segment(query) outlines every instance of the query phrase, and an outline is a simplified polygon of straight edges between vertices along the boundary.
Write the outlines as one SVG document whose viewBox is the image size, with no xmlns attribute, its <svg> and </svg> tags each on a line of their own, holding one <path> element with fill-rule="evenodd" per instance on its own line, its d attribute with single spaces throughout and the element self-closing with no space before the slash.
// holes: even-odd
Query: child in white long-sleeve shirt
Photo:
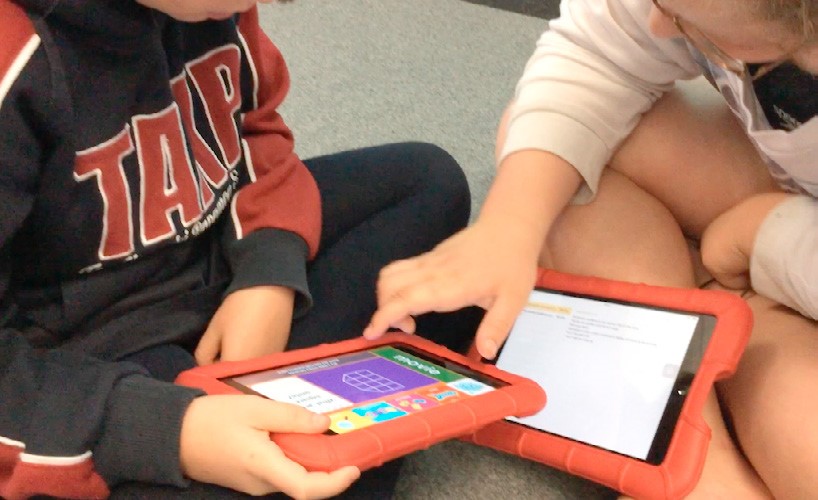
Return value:
<svg viewBox="0 0 818 500">
<path fill-rule="evenodd" d="M 537 264 L 569 272 L 679 287 L 718 286 L 742 292 L 755 313 L 755 328 L 736 375 L 718 386 L 705 415 L 714 432 L 703 475 L 691 498 L 807 498 L 818 492 L 817 476 L 803 472 L 818 468 L 818 432 L 810 424 L 818 408 L 818 385 L 809 383 L 818 369 L 818 205 L 818 44 L 813 27 L 818 19 L 816 0 L 563 0 L 559 16 L 540 39 L 502 121 L 498 136 L 498 175 L 476 222 L 426 255 L 392 264 L 380 274 L 380 307 L 365 334 L 375 337 L 389 325 L 412 329 L 410 314 L 476 304 L 488 310 L 475 339 L 481 354 L 492 358 L 528 296 Z M 730 438 L 725 419 L 731 422 L 736 440 Z"/>
</svg>

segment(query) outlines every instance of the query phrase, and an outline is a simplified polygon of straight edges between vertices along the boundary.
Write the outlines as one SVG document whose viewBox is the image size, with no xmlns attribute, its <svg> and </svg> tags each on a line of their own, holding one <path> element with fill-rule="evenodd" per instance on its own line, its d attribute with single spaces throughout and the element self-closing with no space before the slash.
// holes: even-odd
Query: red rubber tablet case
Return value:
<svg viewBox="0 0 818 500">
<path fill-rule="evenodd" d="M 443 404 L 431 404 L 420 411 L 407 410 L 401 417 L 338 434 L 301 434 L 289 433 L 271 434 L 271 439 L 276 442 L 287 456 L 311 470 L 328 471 L 347 465 L 354 465 L 364 470 L 411 452 L 426 448 L 440 441 L 468 434 L 485 425 L 509 416 L 526 416 L 536 413 L 544 406 L 546 397 L 539 385 L 529 379 L 512 374 L 470 359 L 420 337 L 395 332 L 389 333 L 375 341 L 360 338 L 267 356 L 243 362 L 227 362 L 195 368 L 181 373 L 176 380 L 178 384 L 200 388 L 209 394 L 241 394 L 240 390 L 225 383 L 223 379 L 322 360 L 332 362 L 332 358 L 346 354 L 365 351 L 367 356 L 373 348 L 409 348 L 472 370 L 481 375 L 500 382 L 501 387 L 467 396 L 440 382 L 441 394 L 449 393 L 453 396 Z M 391 361 L 378 359 L 381 363 Z M 429 374 L 419 373 L 413 376 Z"/>
<path fill-rule="evenodd" d="M 652 500 L 682 498 L 694 488 L 701 474 L 711 432 L 702 415 L 703 405 L 716 380 L 728 376 L 734 372 L 749 338 L 752 325 L 751 310 L 741 298 L 726 292 L 667 288 L 570 275 L 541 269 L 537 282 L 538 287 L 584 295 L 638 303 L 683 311 L 713 315 L 716 319 L 716 324 L 698 370 L 694 377 L 669 443 L 664 459 L 657 465 L 504 420 L 493 423 L 464 438 L 468 441 L 539 462 L 610 487 L 637 499 Z M 470 354 L 474 359 L 480 357 L 473 348 Z"/>
</svg>

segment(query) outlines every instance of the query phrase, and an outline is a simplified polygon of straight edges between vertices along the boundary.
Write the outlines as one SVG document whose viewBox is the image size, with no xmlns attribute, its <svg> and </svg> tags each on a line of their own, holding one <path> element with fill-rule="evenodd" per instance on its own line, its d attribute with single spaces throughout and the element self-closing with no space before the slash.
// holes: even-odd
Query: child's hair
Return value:
<svg viewBox="0 0 818 500">
<path fill-rule="evenodd" d="M 788 28 L 800 33 L 804 39 L 812 41 L 815 34 L 815 25 L 818 20 L 818 0 L 756 0 L 757 11 L 767 20 L 781 22 Z"/>
</svg>

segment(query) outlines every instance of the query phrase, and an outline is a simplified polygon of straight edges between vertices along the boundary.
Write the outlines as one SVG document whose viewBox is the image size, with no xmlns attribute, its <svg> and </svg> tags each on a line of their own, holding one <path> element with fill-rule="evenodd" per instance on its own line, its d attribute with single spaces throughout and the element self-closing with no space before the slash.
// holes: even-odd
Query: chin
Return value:
<svg viewBox="0 0 818 500">
<path fill-rule="evenodd" d="M 221 13 L 214 13 L 210 12 L 206 14 L 206 18 L 212 20 L 224 20 L 229 18 L 235 15 L 231 12 Z"/>
</svg>

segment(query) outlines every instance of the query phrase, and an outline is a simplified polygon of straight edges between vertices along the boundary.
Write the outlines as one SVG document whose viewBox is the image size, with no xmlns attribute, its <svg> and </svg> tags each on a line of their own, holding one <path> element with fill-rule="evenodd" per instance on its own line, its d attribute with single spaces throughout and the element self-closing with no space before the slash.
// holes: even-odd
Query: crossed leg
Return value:
<svg viewBox="0 0 818 500">
<path fill-rule="evenodd" d="M 603 175 L 597 197 L 589 205 L 569 207 L 556 223 L 546 243 L 542 264 L 562 271 L 669 286 L 692 287 L 706 279 L 691 241 L 695 241 L 711 221 L 722 212 L 750 195 L 776 189 L 763 163 L 715 91 L 698 83 L 686 84 L 664 97 L 643 119 L 612 160 L 611 166 Z M 735 376 L 718 386 L 722 403 L 733 424 L 741 448 L 735 444 L 728 433 L 714 392 L 704 412 L 713 433 L 702 478 L 690 498 L 769 498 L 771 493 L 780 498 L 802 498 L 818 490 L 818 480 L 807 472 L 818 467 L 818 429 L 813 430 L 808 423 L 818 409 L 818 384 L 804 384 L 818 374 L 818 328 L 814 323 L 757 295 L 749 300 L 757 320 L 749 346 Z"/>
<path fill-rule="evenodd" d="M 754 313 L 755 325 L 751 339 L 735 375 L 718 385 L 719 393 L 745 455 L 777 499 L 813 499 L 818 491 L 818 477 L 812 472 L 818 470 L 818 431 L 815 424 L 815 416 L 818 411 L 818 328 L 815 321 L 806 318 L 761 296 L 755 296 L 747 300 Z"/>
</svg>

